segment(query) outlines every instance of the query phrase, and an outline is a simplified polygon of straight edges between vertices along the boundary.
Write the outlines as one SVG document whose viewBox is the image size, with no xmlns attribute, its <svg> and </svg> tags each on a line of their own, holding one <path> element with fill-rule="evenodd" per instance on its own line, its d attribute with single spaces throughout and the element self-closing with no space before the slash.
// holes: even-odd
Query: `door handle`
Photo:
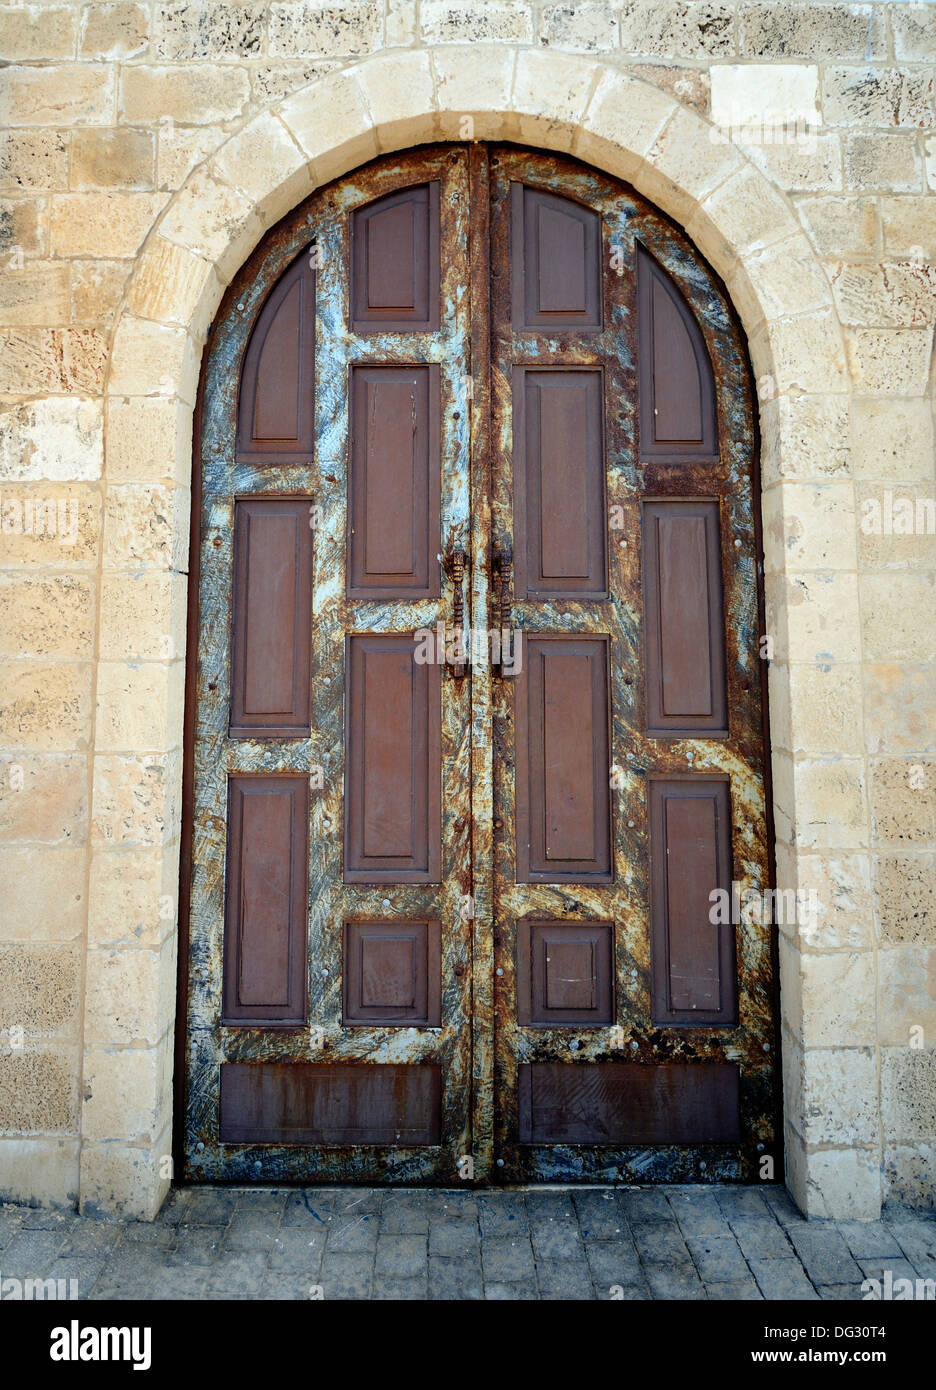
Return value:
<svg viewBox="0 0 936 1390">
<path fill-rule="evenodd" d="M 452 549 L 449 554 L 448 567 L 452 583 L 452 627 L 458 637 L 462 650 L 464 646 L 464 623 L 465 595 L 464 591 L 466 556 L 466 551 L 459 549 Z M 452 676 L 457 679 L 464 676 L 466 668 L 465 662 L 454 662 L 452 668 Z"/>
<path fill-rule="evenodd" d="M 494 597 L 494 621 L 492 625 L 499 634 L 497 653 L 497 660 L 492 663 L 493 671 L 503 677 L 511 673 L 509 665 L 504 659 L 504 653 L 507 646 L 506 638 L 511 626 L 511 593 L 513 557 L 510 548 L 493 549 L 492 556 L 493 567 L 492 580 L 492 593 Z"/>
</svg>

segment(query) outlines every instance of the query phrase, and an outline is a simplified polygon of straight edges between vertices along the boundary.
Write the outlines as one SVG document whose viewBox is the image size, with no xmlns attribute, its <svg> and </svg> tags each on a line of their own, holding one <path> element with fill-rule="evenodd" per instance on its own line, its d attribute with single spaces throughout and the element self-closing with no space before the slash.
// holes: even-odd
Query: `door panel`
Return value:
<svg viewBox="0 0 936 1390">
<path fill-rule="evenodd" d="M 316 193 L 269 234 L 231 286 L 210 337 L 200 385 L 194 511 L 192 650 L 184 795 L 186 883 L 180 1158 L 188 1180 L 400 1183 L 752 1180 L 765 1153 L 779 1166 L 772 941 L 769 925 L 712 920 L 712 893 L 737 898 L 769 884 L 753 406 L 745 347 L 722 288 L 682 234 L 628 188 L 566 158 L 474 143 L 392 155 Z"/>
</svg>

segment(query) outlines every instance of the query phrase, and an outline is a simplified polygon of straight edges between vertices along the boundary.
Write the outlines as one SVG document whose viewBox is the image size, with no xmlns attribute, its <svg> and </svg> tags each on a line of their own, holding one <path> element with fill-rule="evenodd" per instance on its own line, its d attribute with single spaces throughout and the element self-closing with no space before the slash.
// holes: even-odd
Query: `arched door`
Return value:
<svg viewBox="0 0 936 1390">
<path fill-rule="evenodd" d="M 743 344 L 721 287 L 680 232 L 629 189 L 572 161 L 510 147 L 439 146 L 385 159 L 315 194 L 266 238 L 230 288 L 208 341 L 198 411 L 189 735 L 186 764 L 181 1144 L 185 1176 L 205 1181 L 396 1182 L 751 1179 L 778 1159 L 773 963 L 769 925 L 730 908 L 768 886 L 753 409 Z"/>
</svg>

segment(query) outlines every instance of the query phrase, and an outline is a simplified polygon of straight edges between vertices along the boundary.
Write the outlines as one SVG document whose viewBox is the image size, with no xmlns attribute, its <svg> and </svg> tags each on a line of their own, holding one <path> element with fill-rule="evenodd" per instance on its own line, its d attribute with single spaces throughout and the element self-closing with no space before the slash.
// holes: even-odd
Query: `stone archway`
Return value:
<svg viewBox="0 0 936 1390">
<path fill-rule="evenodd" d="M 169 1186 L 174 1001 L 172 905 L 177 876 L 184 656 L 184 601 L 192 420 L 201 349 L 224 287 L 262 234 L 307 193 L 380 153 L 439 139 L 516 141 L 569 153 L 628 181 L 681 224 L 725 281 L 747 334 L 762 401 L 762 472 L 768 629 L 775 641 L 770 687 L 778 881 L 783 888 L 797 888 L 809 866 L 794 851 L 796 821 L 809 822 L 817 795 L 842 795 L 840 771 L 817 764 L 794 771 L 795 735 L 789 673 L 807 633 L 832 625 L 840 596 L 798 583 L 794 565 L 810 568 L 806 544 L 792 551 L 784 545 L 784 515 L 810 502 L 793 480 L 802 424 L 845 408 L 848 386 L 843 342 L 828 285 L 789 204 L 738 148 L 712 139 L 713 126 L 660 89 L 584 57 L 476 46 L 378 54 L 322 79 L 247 122 L 173 196 L 145 244 L 116 322 L 107 385 L 107 526 L 134 534 L 130 549 L 152 565 L 129 612 L 125 574 L 103 563 L 101 626 L 130 624 L 128 650 L 142 662 L 134 699 L 145 708 L 145 754 L 110 749 L 96 729 L 90 914 L 113 908 L 115 873 L 125 896 L 167 904 L 166 930 L 139 970 L 142 1026 L 124 1048 L 95 1046 L 86 1029 L 84 1086 L 98 1097 L 82 1126 L 81 1205 L 152 1216 Z M 822 1037 L 810 1028 L 807 1049 L 802 1014 L 836 973 L 780 934 L 788 1185 L 802 1208 L 813 1215 L 875 1216 L 880 1202 L 877 1151 L 806 1145 L 803 1096 L 813 1068 L 822 1076 Z M 109 465 L 132 450 L 144 463 L 128 474 Z M 850 989 L 872 965 L 858 956 L 848 960 Z M 111 829 L 122 817 L 128 831 L 120 838 Z"/>
</svg>

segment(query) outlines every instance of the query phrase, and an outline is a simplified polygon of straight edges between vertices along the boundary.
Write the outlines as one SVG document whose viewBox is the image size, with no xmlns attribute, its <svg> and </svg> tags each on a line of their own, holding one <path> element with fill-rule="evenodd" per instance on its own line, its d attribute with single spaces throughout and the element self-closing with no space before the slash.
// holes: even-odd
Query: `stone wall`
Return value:
<svg viewBox="0 0 936 1390">
<path fill-rule="evenodd" d="M 266 229 L 313 188 L 382 151 L 467 133 L 569 151 L 628 180 L 683 224 L 728 285 L 748 334 L 760 398 L 777 863 L 780 886 L 816 889 L 822 904 L 813 931 L 780 930 L 788 1184 L 810 1214 L 873 1217 L 887 1196 L 933 1207 L 936 1141 L 936 537 L 903 528 L 909 502 L 934 498 L 932 355 L 936 226 L 935 3 L 734 3 L 652 0 L 557 5 L 508 0 L 53 4 L 0 6 L 0 333 L 0 881 L 0 1196 L 153 1215 L 168 1185 L 192 408 L 202 345 L 225 284 Z"/>
</svg>

